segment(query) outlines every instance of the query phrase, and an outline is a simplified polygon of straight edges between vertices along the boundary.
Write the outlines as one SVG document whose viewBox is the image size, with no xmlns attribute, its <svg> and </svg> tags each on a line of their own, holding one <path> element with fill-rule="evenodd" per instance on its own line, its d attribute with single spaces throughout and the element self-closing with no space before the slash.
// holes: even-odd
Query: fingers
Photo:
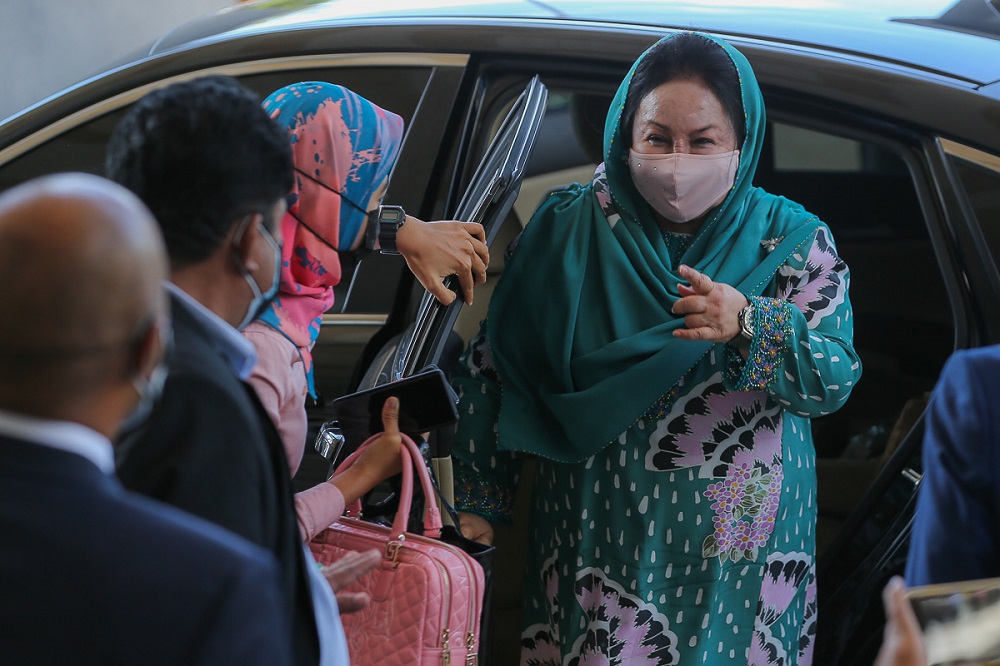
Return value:
<svg viewBox="0 0 1000 666">
<path fill-rule="evenodd" d="M 882 598 L 887 620 L 885 625 L 883 641 L 874 666 L 907 666 L 927 663 L 926 649 L 923 643 L 923 635 L 912 607 L 906 597 L 906 587 L 902 577 L 894 576 L 883 589 Z"/>
<path fill-rule="evenodd" d="M 477 515 L 459 512 L 459 527 L 460 531 L 466 538 L 488 546 L 493 545 L 494 535 L 492 525 L 484 518 Z"/>
<path fill-rule="evenodd" d="M 370 604 L 371 598 L 369 594 L 365 592 L 339 592 L 335 594 L 340 615 L 355 613 L 364 609 Z"/>
<path fill-rule="evenodd" d="M 903 582 L 900 577 L 894 575 L 882 591 L 882 598 L 884 608 L 888 621 L 897 621 L 899 610 L 897 602 L 898 596 L 902 594 Z"/>
<path fill-rule="evenodd" d="M 458 274 L 458 278 L 460 283 L 465 303 L 471 305 L 473 302 L 473 295 L 475 283 L 475 279 L 471 270 L 463 271 Z"/>
<path fill-rule="evenodd" d="M 888 620 L 896 624 L 906 634 L 920 635 L 919 623 L 906 596 L 906 584 L 901 576 L 893 576 L 882 591 L 883 602 Z"/>
<path fill-rule="evenodd" d="M 709 277 L 686 265 L 681 265 L 679 268 L 680 275 L 690 282 L 694 292 L 702 295 L 706 295 L 711 291 L 714 286 L 713 282 Z"/>
<path fill-rule="evenodd" d="M 390 396 L 383 405 L 382 412 L 382 420 L 384 432 L 389 435 L 398 436 L 399 432 L 398 420 L 399 416 L 399 402 L 398 398 L 394 396 Z"/>
<path fill-rule="evenodd" d="M 693 329 L 689 328 L 681 328 L 673 331 L 673 337 L 691 341 L 699 341 L 709 339 L 713 331 L 706 327 Z"/>
<path fill-rule="evenodd" d="M 467 222 L 463 224 L 468 233 L 479 241 L 485 246 L 486 243 L 485 230 L 482 224 Z M 488 253 L 485 261 L 488 262 Z"/>
<path fill-rule="evenodd" d="M 473 248 L 475 252 L 472 258 L 472 267 L 478 284 L 485 284 L 487 277 L 487 271 L 489 263 L 489 253 L 488 246 L 484 243 L 477 240 L 473 242 Z"/>
<path fill-rule="evenodd" d="M 322 573 L 329 583 L 334 592 L 338 592 L 346 588 L 380 563 L 381 553 L 375 549 L 361 552 L 351 552 L 346 554 L 322 569 Z"/>
<path fill-rule="evenodd" d="M 449 305 L 457 298 L 456 294 L 443 283 L 442 279 L 437 279 L 425 280 L 421 279 L 420 282 L 432 296 L 444 305 Z"/>
</svg>

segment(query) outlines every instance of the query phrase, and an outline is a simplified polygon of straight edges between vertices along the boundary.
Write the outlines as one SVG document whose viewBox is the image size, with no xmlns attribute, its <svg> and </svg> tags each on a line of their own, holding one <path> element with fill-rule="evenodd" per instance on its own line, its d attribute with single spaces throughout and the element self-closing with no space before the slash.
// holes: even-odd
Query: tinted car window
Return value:
<svg viewBox="0 0 1000 666">
<path fill-rule="evenodd" d="M 964 187 L 974 215 L 996 265 L 1000 267 L 1000 171 L 993 170 L 974 162 L 953 156 L 953 165 Z"/>
<path fill-rule="evenodd" d="M 300 81 L 326 81 L 343 85 L 401 116 L 409 128 L 432 71 L 431 67 L 356 66 L 292 69 L 237 76 L 242 83 L 263 97 L 281 86 Z M 34 177 L 57 171 L 78 171 L 102 174 L 107 139 L 134 99 L 120 107 L 82 121 L 74 127 L 45 141 L 0 166 L 0 191 Z M 352 303 L 354 312 L 369 313 L 324 327 L 324 336 L 316 352 L 322 362 L 331 359 L 328 371 L 323 374 L 323 388 L 338 396 L 342 391 L 352 373 L 361 348 L 383 322 L 392 305 L 395 285 L 370 285 L 370 289 L 356 289 Z M 342 265 L 343 278 L 336 290 L 333 315 L 341 311 L 357 265 L 356 258 L 345 252 Z M 390 276 L 397 273 L 375 270 L 368 273 Z M 371 263 L 373 269 L 379 258 L 373 257 Z M 391 186 L 387 197 L 393 197 Z"/>
<path fill-rule="evenodd" d="M 238 77 L 241 82 L 263 97 L 281 86 L 300 81 L 320 80 L 344 85 L 403 117 L 407 124 L 411 120 L 430 74 L 431 68 L 356 67 L 291 70 Z M 53 138 L 0 166 L 0 189 L 5 189 L 31 178 L 58 170 L 102 173 L 107 138 L 125 112 L 127 106 L 86 121 Z"/>
</svg>

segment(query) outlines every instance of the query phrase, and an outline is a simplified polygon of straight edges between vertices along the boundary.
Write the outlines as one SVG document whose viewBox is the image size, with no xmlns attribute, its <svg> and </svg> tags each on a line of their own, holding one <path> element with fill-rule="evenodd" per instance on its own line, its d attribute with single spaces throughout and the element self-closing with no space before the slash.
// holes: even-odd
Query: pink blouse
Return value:
<svg viewBox="0 0 1000 666">
<path fill-rule="evenodd" d="M 308 426 L 305 405 L 307 385 L 301 357 L 296 346 L 280 333 L 265 324 L 253 322 L 244 329 L 243 333 L 255 346 L 259 358 L 249 379 L 266 411 L 276 426 L 282 440 L 292 477 L 298 469 L 304 453 Z M 343 494 L 331 483 L 321 483 L 314 487 L 296 494 L 294 501 L 300 530 L 304 541 L 308 542 L 320 531 L 340 518 L 345 508 Z"/>
</svg>

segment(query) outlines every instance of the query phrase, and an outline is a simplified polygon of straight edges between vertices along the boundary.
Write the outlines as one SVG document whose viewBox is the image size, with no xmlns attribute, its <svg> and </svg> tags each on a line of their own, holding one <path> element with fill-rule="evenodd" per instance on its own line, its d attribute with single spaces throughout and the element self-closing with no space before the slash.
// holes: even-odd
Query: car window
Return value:
<svg viewBox="0 0 1000 666">
<path fill-rule="evenodd" d="M 1000 156 L 993 161 L 966 159 L 952 155 L 951 161 L 964 189 L 976 221 L 996 266 L 1000 266 Z"/>
<path fill-rule="evenodd" d="M 201 72 L 230 74 L 262 97 L 284 85 L 301 81 L 326 81 L 343 85 L 402 117 L 408 130 L 414 123 L 421 100 L 435 71 L 442 71 L 437 62 L 402 66 L 381 64 L 377 56 L 356 56 L 352 61 L 371 60 L 371 64 L 348 66 L 327 66 L 312 59 L 306 67 L 297 67 L 292 59 L 279 68 L 263 63 L 254 71 L 254 66 L 242 64 Z M 345 253 L 342 257 L 342 281 L 335 291 L 335 306 L 324 320 L 323 333 L 315 351 L 316 363 L 325 369 L 318 376 L 320 390 L 338 396 L 349 382 L 362 349 L 369 339 L 382 325 L 392 307 L 396 281 L 402 269 L 396 265 L 390 270 L 376 257 L 369 261 L 365 275 L 355 285 L 350 316 L 341 312 L 358 263 L 355 257 Z M 78 171 L 102 174 L 107 140 L 114 128 L 133 103 L 154 86 L 146 86 L 74 114 L 62 131 L 43 130 L 23 143 L 19 150 L 6 149 L 0 169 L 0 191 L 38 176 L 59 171 Z M 406 187 L 395 187 L 396 178 L 387 193 L 387 200 L 408 205 L 412 202 L 395 199 L 405 197 Z M 455 60 L 455 68 L 460 76 L 464 59 L 447 56 Z M 399 161 L 406 160 L 407 146 L 405 142 Z M 420 149 L 417 141 L 412 150 Z"/>
<path fill-rule="evenodd" d="M 431 73 L 431 67 L 344 67 L 301 70 L 288 70 L 238 76 L 241 82 L 262 97 L 282 86 L 299 81 L 326 81 L 343 85 L 401 116 L 409 126 Z M 107 139 L 130 105 L 126 105 L 82 123 L 0 166 L 0 190 L 37 176 L 56 171 L 79 171 L 102 174 Z M 373 303 L 360 298 L 356 301 L 359 312 L 385 314 L 391 307 L 391 296 L 381 297 L 382 291 L 371 291 Z M 343 280 L 337 289 L 334 313 L 346 302 L 346 294 L 356 262 L 349 255 L 345 260 Z"/>
</svg>

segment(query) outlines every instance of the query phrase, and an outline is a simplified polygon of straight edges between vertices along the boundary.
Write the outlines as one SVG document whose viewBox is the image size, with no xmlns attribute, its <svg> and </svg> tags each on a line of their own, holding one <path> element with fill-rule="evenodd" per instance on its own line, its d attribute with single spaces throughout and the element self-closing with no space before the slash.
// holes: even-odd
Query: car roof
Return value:
<svg viewBox="0 0 1000 666">
<path fill-rule="evenodd" d="M 296 1 L 262 0 L 230 9 L 184 25 L 163 36 L 151 49 L 151 54 L 172 50 L 194 41 L 253 33 L 312 28 L 345 23 L 379 23 L 403 21 L 421 24 L 515 20 L 526 23 L 537 22 L 629 26 L 659 29 L 698 29 L 728 36 L 812 48 L 903 66 L 962 81 L 977 87 L 1000 81 L 1000 0 L 656 0 L 302 0 Z"/>
</svg>

